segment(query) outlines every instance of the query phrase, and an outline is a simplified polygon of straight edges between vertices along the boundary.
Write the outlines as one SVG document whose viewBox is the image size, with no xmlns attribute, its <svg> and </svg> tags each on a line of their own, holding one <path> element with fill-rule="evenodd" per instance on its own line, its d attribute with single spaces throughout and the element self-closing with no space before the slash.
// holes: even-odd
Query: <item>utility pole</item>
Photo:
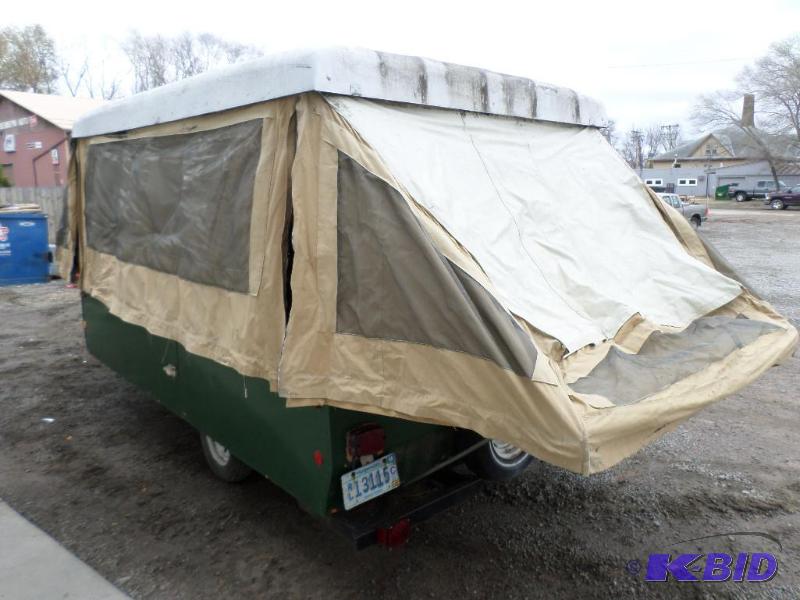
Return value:
<svg viewBox="0 0 800 600">
<path fill-rule="evenodd" d="M 643 134 L 641 130 L 633 129 L 630 132 L 630 137 L 635 149 L 635 158 L 639 171 L 640 178 L 642 176 L 644 160 L 643 159 L 643 152 L 642 148 Z"/>
</svg>

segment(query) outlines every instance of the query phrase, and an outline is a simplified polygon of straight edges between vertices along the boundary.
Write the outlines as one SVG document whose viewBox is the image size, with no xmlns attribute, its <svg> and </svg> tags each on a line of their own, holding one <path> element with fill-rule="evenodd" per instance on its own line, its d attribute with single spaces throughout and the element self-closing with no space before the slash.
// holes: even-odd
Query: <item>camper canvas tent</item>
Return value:
<svg viewBox="0 0 800 600">
<path fill-rule="evenodd" d="M 472 68 L 364 50 L 338 49 L 282 54 L 200 76 L 114 102 L 82 118 L 72 131 L 76 150 L 71 172 L 69 221 L 60 258 L 67 272 L 77 251 L 83 293 L 119 319 L 182 345 L 189 353 L 225 365 L 245 377 L 264 379 L 289 407 L 327 406 L 474 431 L 484 437 L 507 441 L 548 462 L 585 475 L 608 468 L 711 403 L 741 388 L 792 352 L 798 332 L 738 278 L 677 213 L 652 194 L 600 135 L 604 115 L 599 104 L 570 90 Z"/>
</svg>

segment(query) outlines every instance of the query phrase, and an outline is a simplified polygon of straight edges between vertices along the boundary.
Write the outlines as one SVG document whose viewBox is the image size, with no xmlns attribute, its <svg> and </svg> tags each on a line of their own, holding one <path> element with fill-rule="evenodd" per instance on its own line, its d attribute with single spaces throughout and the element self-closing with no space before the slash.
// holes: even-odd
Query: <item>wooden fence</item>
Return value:
<svg viewBox="0 0 800 600">
<path fill-rule="evenodd" d="M 0 206 L 15 204 L 37 204 L 48 217 L 48 235 L 50 244 L 55 243 L 56 232 L 60 226 L 63 217 L 64 187 L 19 188 L 15 187 L 0 188 Z"/>
</svg>

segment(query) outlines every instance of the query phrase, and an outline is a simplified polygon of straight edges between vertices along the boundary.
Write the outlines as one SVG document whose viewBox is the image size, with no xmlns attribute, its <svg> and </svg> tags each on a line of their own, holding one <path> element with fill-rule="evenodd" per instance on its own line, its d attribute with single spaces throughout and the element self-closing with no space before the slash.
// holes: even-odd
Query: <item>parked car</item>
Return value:
<svg viewBox="0 0 800 600">
<path fill-rule="evenodd" d="M 780 210 L 788 208 L 790 206 L 800 206 L 800 184 L 792 188 L 779 192 L 773 192 L 766 195 L 763 203 L 776 210 Z"/>
<path fill-rule="evenodd" d="M 690 204 L 682 201 L 678 195 L 673 193 L 658 193 L 657 195 L 665 202 L 680 212 L 695 228 L 699 228 L 703 221 L 707 220 L 708 216 L 708 207 L 700 204 Z"/>
<path fill-rule="evenodd" d="M 729 184 L 728 197 L 734 199 L 738 202 L 748 201 L 757 198 L 765 198 L 767 194 L 780 190 L 786 189 L 788 187 L 783 181 L 779 181 L 779 187 L 775 188 L 775 182 L 771 180 L 759 180 L 754 187 L 745 187 L 737 183 Z"/>
</svg>

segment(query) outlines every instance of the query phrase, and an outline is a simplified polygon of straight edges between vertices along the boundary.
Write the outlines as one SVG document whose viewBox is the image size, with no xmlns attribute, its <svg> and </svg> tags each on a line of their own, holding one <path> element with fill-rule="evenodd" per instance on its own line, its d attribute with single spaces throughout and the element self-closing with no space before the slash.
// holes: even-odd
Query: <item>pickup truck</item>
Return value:
<svg viewBox="0 0 800 600">
<path fill-rule="evenodd" d="M 691 204 L 683 202 L 677 194 L 671 193 L 658 193 L 657 195 L 665 202 L 680 212 L 695 228 L 699 228 L 703 221 L 707 220 L 708 216 L 708 206 L 697 204 Z"/>
<path fill-rule="evenodd" d="M 764 204 L 770 206 L 775 210 L 781 210 L 786 209 L 790 206 L 800 206 L 800 185 L 797 185 L 792 188 L 784 190 L 780 192 L 774 192 L 767 194 L 764 200 Z"/>
<path fill-rule="evenodd" d="M 763 199 L 771 192 L 776 192 L 775 182 L 771 180 L 759 180 L 754 187 L 746 187 L 736 183 L 731 183 L 728 192 L 728 197 L 734 199 L 738 202 L 746 201 L 758 198 Z M 779 181 L 779 191 L 788 187 L 783 181 Z"/>
</svg>

